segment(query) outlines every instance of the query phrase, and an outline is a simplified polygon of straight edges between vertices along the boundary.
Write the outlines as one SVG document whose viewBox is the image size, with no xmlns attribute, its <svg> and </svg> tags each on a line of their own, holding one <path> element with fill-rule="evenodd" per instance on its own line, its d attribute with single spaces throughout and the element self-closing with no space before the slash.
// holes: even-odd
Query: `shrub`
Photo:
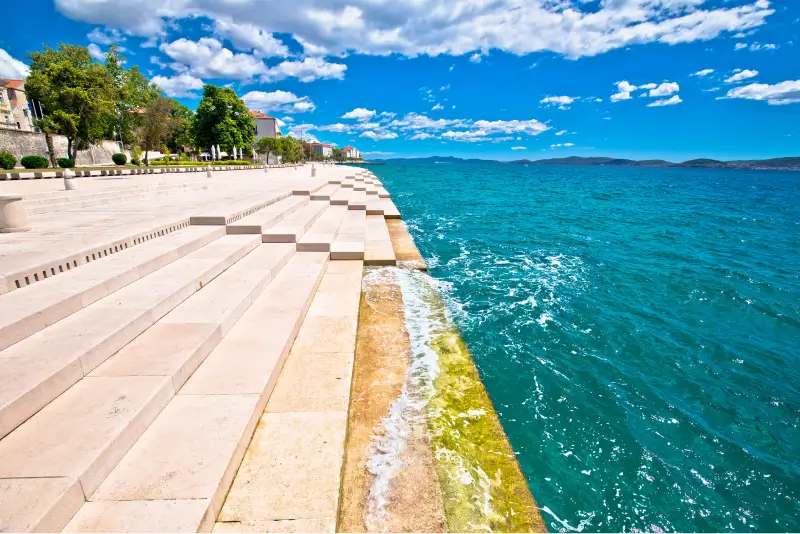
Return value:
<svg viewBox="0 0 800 534">
<path fill-rule="evenodd" d="M 20 161 L 21 165 L 27 169 L 39 169 L 48 167 L 48 159 L 42 156 L 31 155 L 22 157 Z"/>
<path fill-rule="evenodd" d="M 14 168 L 16 164 L 17 160 L 15 156 L 8 152 L 0 152 L 0 168 L 7 169 L 5 170 L 10 170 Z"/>
<path fill-rule="evenodd" d="M 57 163 L 60 168 L 71 168 L 75 166 L 75 164 L 74 159 L 68 158 L 57 158 Z"/>
<path fill-rule="evenodd" d="M 243 160 L 225 160 L 221 161 L 216 161 L 212 163 L 215 165 L 249 165 L 253 164 L 249 161 Z"/>
<path fill-rule="evenodd" d="M 138 158 L 134 157 L 131 159 L 131 163 L 136 166 L 140 166 L 140 161 Z"/>
<path fill-rule="evenodd" d="M 125 165 L 127 161 L 127 155 L 123 153 L 116 153 L 112 155 L 112 161 L 117 165 Z"/>
</svg>

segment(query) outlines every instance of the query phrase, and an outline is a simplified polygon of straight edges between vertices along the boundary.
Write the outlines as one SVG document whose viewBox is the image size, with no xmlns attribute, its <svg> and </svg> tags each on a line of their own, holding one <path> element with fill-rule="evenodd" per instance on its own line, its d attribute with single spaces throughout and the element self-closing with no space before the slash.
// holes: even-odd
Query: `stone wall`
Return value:
<svg viewBox="0 0 800 534">
<path fill-rule="evenodd" d="M 0 151 L 8 151 L 18 158 L 18 162 L 23 156 L 32 155 L 39 155 L 47 157 L 44 136 L 40 133 L 6 129 L 0 129 Z M 111 155 L 119 151 L 118 143 L 111 141 L 103 141 L 97 145 L 93 145 L 87 150 L 78 151 L 76 165 L 113 165 Z M 67 138 L 60 135 L 53 135 L 53 143 L 57 158 L 67 157 Z M 126 150 L 125 153 L 131 158 L 130 152 Z"/>
</svg>

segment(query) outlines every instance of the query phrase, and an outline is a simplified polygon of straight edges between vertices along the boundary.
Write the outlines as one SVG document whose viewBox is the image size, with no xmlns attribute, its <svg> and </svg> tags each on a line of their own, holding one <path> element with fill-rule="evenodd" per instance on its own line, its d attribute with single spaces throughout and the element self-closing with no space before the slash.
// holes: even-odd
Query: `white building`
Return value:
<svg viewBox="0 0 800 534">
<path fill-rule="evenodd" d="M 350 159 L 361 159 L 360 151 L 356 148 L 352 146 L 348 145 L 341 150 L 345 158 Z"/>
<path fill-rule="evenodd" d="M 254 121 L 255 127 L 255 142 L 256 144 L 261 137 L 268 137 L 277 138 L 282 136 L 282 134 L 276 118 L 265 114 L 261 112 L 251 110 L 249 112 Z"/>
<path fill-rule="evenodd" d="M 310 145 L 316 154 L 320 155 L 323 157 L 331 157 L 333 148 L 331 144 L 317 143 L 310 143 Z"/>
</svg>

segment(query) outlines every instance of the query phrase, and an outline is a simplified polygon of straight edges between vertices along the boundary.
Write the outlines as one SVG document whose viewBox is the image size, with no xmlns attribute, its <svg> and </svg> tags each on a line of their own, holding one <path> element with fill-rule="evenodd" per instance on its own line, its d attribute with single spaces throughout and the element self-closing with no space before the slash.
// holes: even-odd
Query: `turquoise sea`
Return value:
<svg viewBox="0 0 800 534">
<path fill-rule="evenodd" d="M 800 173 L 688 169 L 513 165 L 486 163 L 391 163 L 372 168 L 392 193 L 471 350 L 548 526 L 553 531 L 800 531 Z"/>
</svg>

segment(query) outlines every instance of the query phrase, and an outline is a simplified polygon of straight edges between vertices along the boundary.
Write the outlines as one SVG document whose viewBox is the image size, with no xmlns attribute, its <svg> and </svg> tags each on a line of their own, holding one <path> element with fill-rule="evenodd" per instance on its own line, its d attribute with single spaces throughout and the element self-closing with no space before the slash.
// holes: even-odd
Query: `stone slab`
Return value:
<svg viewBox="0 0 800 534">
<path fill-rule="evenodd" d="M 210 505 L 210 499 L 187 499 L 183 500 L 114 501 L 89 502 L 85 504 L 64 528 L 63 532 L 127 532 L 134 533 L 143 532 L 152 533 L 173 532 L 182 533 L 209 531 L 214 519 Z"/>
<path fill-rule="evenodd" d="M 68 478 L 26 478 L 24 479 L 0 479 L 0 529 L 4 532 L 59 532 L 67 523 L 76 509 L 84 502 L 84 495 L 77 480 Z"/>
</svg>

